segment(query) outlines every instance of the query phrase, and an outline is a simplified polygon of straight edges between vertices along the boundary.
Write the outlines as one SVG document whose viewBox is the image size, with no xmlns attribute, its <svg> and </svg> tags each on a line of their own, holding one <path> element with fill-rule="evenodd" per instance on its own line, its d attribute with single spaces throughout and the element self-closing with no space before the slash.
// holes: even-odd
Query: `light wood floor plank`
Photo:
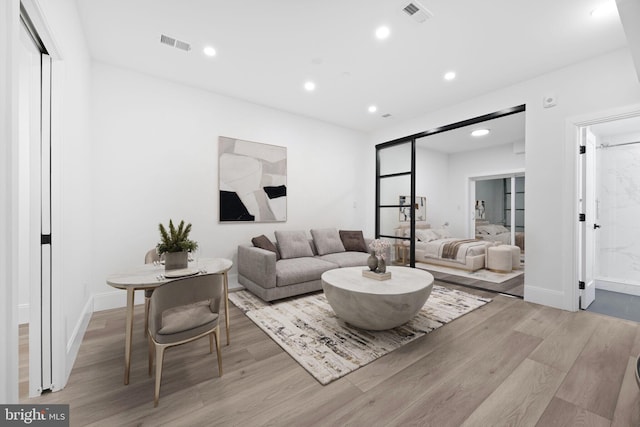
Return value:
<svg viewBox="0 0 640 427">
<path fill-rule="evenodd" d="M 635 377 L 636 363 L 636 356 L 629 356 L 627 367 L 618 398 L 614 415 L 611 425 L 613 427 L 640 426 L 640 391 Z"/>
<path fill-rule="evenodd" d="M 473 378 L 489 375 L 490 368 L 484 371 L 476 370 L 476 366 L 469 366 L 470 361 L 476 361 L 484 366 L 502 356 L 502 347 L 516 345 L 513 356 L 517 358 L 521 350 L 525 349 L 529 351 L 539 343 L 540 339 L 522 334 L 509 332 L 510 327 L 535 310 L 534 305 L 522 304 L 515 304 L 504 309 L 452 341 L 448 345 L 440 347 L 415 363 L 374 388 L 363 396 L 347 404 L 333 415 L 329 420 L 338 424 L 354 422 L 353 416 L 359 417 L 358 422 L 371 423 L 381 420 L 390 420 L 399 416 L 417 402 L 430 401 L 428 405 L 442 398 L 443 389 L 453 382 L 464 381 L 459 376 L 463 366 L 467 366 L 467 370 L 476 372 Z M 431 340 L 430 333 L 420 339 L 435 346 L 438 343 Z M 384 401 L 386 405 L 372 406 L 372 402 Z"/>
<path fill-rule="evenodd" d="M 526 358 L 514 371 L 465 421 L 462 426 L 466 427 L 483 426 L 518 426 L 535 425 L 551 400 L 566 374 L 554 368 Z"/>
<path fill-rule="evenodd" d="M 534 351 L 530 357 L 531 359 L 551 366 L 564 372 L 568 372 L 584 348 L 589 339 L 594 332 L 599 323 L 599 318 L 584 312 L 573 313 L 562 321 L 557 329 Z"/>
<path fill-rule="evenodd" d="M 539 343 L 541 339 L 513 331 L 504 335 L 502 339 L 484 349 L 480 348 L 472 355 L 468 355 L 464 363 L 453 370 L 444 381 L 429 388 L 427 392 L 420 393 L 413 399 L 410 407 L 397 416 L 393 418 L 393 422 L 402 425 L 411 424 L 440 426 L 451 425 L 458 426 L 513 372 Z"/>
<path fill-rule="evenodd" d="M 631 347 L 636 333 L 636 328 L 628 323 L 600 316 L 598 326 L 573 366 L 571 368 L 559 390 L 557 396 L 612 421 L 623 378 L 625 374 Z"/>
<path fill-rule="evenodd" d="M 490 308 L 486 305 L 456 320 L 456 328 L 440 328 L 430 333 L 429 340 L 416 340 L 378 359 L 375 364 L 370 364 L 357 370 L 348 376 L 348 380 L 363 391 L 367 391 L 429 354 L 440 346 L 444 345 L 495 314 L 497 306 L 503 307 L 515 303 L 514 299 L 495 295 Z"/>
<path fill-rule="evenodd" d="M 562 322 L 566 321 L 569 316 L 569 312 L 558 310 L 550 307 L 540 306 L 538 311 L 513 329 L 524 333 L 542 338 L 547 338 L 552 332 L 556 331 Z"/>
<path fill-rule="evenodd" d="M 537 423 L 535 427 L 610 427 L 610 421 L 603 417 L 592 413 L 585 409 L 556 397 L 554 397 Z M 626 427 L 633 427 L 631 425 Z"/>
</svg>

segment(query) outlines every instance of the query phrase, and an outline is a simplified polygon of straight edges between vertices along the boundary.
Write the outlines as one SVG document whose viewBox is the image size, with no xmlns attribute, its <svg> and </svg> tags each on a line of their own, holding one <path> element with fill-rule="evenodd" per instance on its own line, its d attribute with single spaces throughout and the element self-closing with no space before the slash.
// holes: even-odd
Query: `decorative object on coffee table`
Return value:
<svg viewBox="0 0 640 427">
<path fill-rule="evenodd" d="M 386 273 L 386 267 L 385 256 L 383 253 L 380 257 L 380 258 L 378 261 L 378 267 L 376 271 L 380 274 L 382 274 Z"/>
<path fill-rule="evenodd" d="M 377 270 L 378 266 L 378 259 L 375 254 L 375 250 L 371 250 L 370 256 L 367 260 L 367 264 L 370 270 L 371 271 L 375 272 Z"/>
<path fill-rule="evenodd" d="M 373 250 L 378 258 L 376 271 L 380 273 L 386 272 L 386 264 L 385 259 L 387 252 L 391 245 L 390 242 L 383 240 L 379 239 L 375 239 L 369 244 L 369 248 Z"/>
<path fill-rule="evenodd" d="M 184 220 L 182 220 L 177 228 L 174 225 L 170 218 L 169 225 L 168 231 L 161 222 L 159 225 L 159 229 L 161 240 L 156 247 L 159 255 L 165 254 L 165 270 L 183 269 L 188 267 L 188 252 L 196 250 L 198 246 L 197 242 L 193 241 L 188 238 L 192 227 L 191 222 L 185 226 Z"/>
</svg>

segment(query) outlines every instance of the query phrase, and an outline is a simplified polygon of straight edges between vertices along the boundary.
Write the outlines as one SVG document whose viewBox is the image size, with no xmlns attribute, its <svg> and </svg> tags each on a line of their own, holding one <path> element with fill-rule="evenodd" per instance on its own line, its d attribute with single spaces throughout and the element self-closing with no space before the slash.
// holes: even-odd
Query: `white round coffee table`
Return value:
<svg viewBox="0 0 640 427">
<path fill-rule="evenodd" d="M 367 330 L 385 330 L 404 324 L 414 316 L 422 307 L 430 295 L 433 285 L 433 276 L 425 271 L 407 267 L 391 266 L 386 268 L 393 275 L 390 279 L 381 281 L 363 276 L 361 271 L 367 267 L 352 267 L 329 270 L 321 275 L 322 285 L 326 298 L 338 317 L 352 325 Z"/>
</svg>

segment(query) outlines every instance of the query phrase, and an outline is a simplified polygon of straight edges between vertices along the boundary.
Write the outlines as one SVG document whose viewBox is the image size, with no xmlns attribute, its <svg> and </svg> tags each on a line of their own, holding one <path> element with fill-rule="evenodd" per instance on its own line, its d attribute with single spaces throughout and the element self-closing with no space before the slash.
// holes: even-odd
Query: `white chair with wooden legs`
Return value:
<svg viewBox="0 0 640 427">
<path fill-rule="evenodd" d="M 221 299 L 224 295 L 223 284 L 223 275 L 219 274 L 193 276 L 167 283 L 156 288 L 151 296 L 149 326 L 149 375 L 151 375 L 155 353 L 155 385 L 154 408 L 158 405 L 164 355 L 166 348 L 187 343 L 209 335 L 210 353 L 213 353 L 214 339 L 217 353 L 219 377 L 223 374 L 220 344 L 219 324 Z"/>
</svg>

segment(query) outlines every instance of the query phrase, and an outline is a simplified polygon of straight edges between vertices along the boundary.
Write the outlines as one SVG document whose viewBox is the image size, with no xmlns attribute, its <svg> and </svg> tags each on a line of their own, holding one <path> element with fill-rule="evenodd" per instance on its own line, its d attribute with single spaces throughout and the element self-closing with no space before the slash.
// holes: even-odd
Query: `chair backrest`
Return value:
<svg viewBox="0 0 640 427">
<path fill-rule="evenodd" d="M 156 261 L 160 261 L 160 257 L 157 252 L 156 248 L 153 248 L 146 253 L 145 258 L 145 264 L 147 264 L 152 263 Z"/>
<path fill-rule="evenodd" d="M 189 305 L 203 301 L 210 301 L 209 306 L 212 313 L 219 313 L 221 300 L 223 295 L 223 276 L 220 274 L 207 274 L 188 277 L 181 279 L 172 281 L 155 288 L 151 298 L 149 322 L 149 330 L 156 331 L 162 327 L 162 313 L 171 308 Z"/>
</svg>

